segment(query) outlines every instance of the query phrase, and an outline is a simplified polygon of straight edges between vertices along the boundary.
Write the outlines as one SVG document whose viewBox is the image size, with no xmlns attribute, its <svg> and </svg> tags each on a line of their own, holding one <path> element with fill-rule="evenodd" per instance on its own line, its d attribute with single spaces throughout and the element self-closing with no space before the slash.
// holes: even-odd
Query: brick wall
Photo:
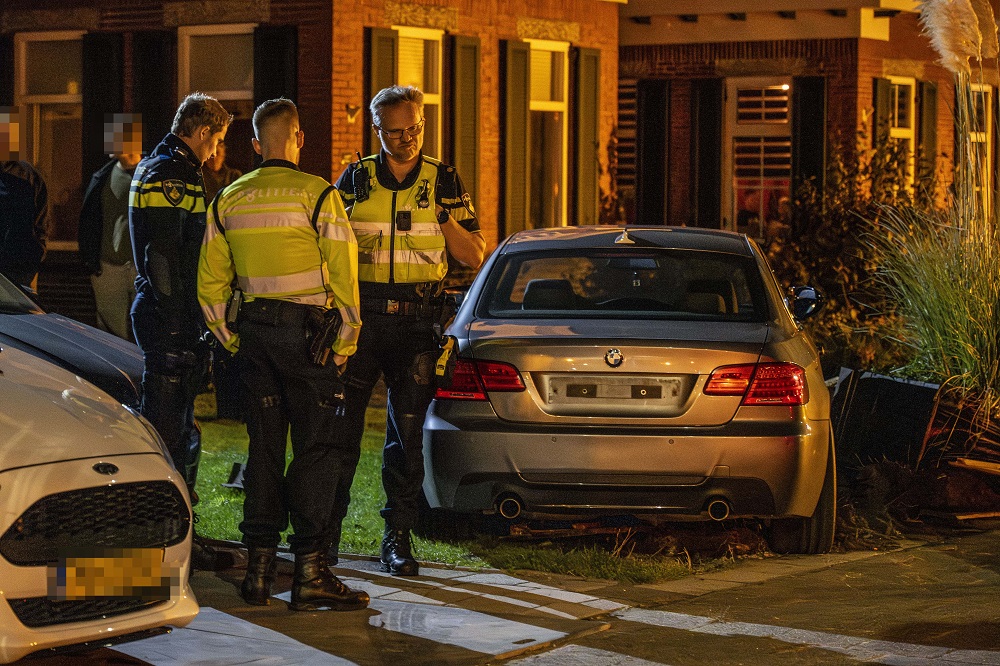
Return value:
<svg viewBox="0 0 1000 666">
<path fill-rule="evenodd" d="M 330 93 L 330 83 L 333 69 L 331 56 L 332 32 L 332 6 L 328 0 L 270 0 L 271 14 L 270 23 L 274 25 L 298 25 L 298 74 L 296 103 L 300 111 L 300 127 L 305 134 L 305 143 L 300 158 L 300 168 L 304 171 L 322 176 L 328 180 L 331 176 L 328 159 L 332 148 L 332 140 L 329 123 L 332 101 Z"/>
<path fill-rule="evenodd" d="M 549 27 L 552 31 L 580 35 L 571 41 L 573 46 L 601 49 L 601 143 L 602 189 L 611 188 L 607 172 L 607 147 L 617 116 L 617 40 L 618 8 L 616 4 L 594 0 L 514 0 L 500 4 L 468 0 L 428 0 L 410 4 L 441 9 L 448 8 L 457 14 L 451 33 L 479 37 L 481 50 L 480 183 L 476 205 L 484 235 L 491 249 L 499 242 L 498 220 L 500 191 L 500 101 L 501 97 L 500 64 L 500 40 L 539 37 L 538 31 Z M 337 174 L 342 168 L 341 159 L 361 149 L 363 133 L 368 131 L 360 113 L 354 123 L 348 122 L 344 106 L 365 104 L 363 84 L 364 27 L 389 27 L 389 15 L 400 4 L 374 0 L 359 7 L 354 0 L 334 0 L 333 58 L 334 68 L 331 165 Z"/>
</svg>

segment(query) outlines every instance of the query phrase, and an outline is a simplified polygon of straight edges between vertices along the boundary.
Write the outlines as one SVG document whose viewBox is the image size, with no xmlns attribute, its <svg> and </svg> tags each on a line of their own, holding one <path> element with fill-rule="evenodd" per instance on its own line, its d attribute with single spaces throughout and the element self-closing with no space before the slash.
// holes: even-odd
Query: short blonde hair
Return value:
<svg viewBox="0 0 1000 666">
<path fill-rule="evenodd" d="M 171 131 L 175 135 L 183 137 L 192 137 L 200 126 L 208 126 L 213 134 L 221 131 L 230 125 L 233 119 L 233 115 L 226 111 L 218 100 L 201 92 L 195 92 L 188 95 L 180 104 L 173 120 Z"/>
</svg>

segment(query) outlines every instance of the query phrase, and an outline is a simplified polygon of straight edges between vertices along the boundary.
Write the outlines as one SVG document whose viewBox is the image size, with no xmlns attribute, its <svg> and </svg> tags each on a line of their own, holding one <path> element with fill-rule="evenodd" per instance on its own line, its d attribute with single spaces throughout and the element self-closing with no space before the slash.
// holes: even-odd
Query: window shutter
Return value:
<svg viewBox="0 0 1000 666">
<path fill-rule="evenodd" d="M 935 172 L 937 152 L 938 89 L 936 83 L 922 80 L 918 85 L 917 92 L 919 96 L 918 104 L 919 108 L 919 120 L 917 140 L 918 168 L 917 175 L 918 181 L 926 181 L 932 178 Z M 994 131 L 991 127 L 986 131 Z"/>
<path fill-rule="evenodd" d="M 693 171 L 692 206 L 694 210 L 694 225 L 700 227 L 719 228 L 721 223 L 722 141 L 723 93 L 723 80 L 718 78 L 694 80 L 692 94 L 692 161 Z"/>
<path fill-rule="evenodd" d="M 888 79 L 876 78 L 873 81 L 873 96 L 874 116 L 872 120 L 872 130 L 873 144 L 877 146 L 883 145 L 888 141 L 892 99 L 892 84 Z"/>
<path fill-rule="evenodd" d="M 143 148 L 149 154 L 170 130 L 178 104 L 176 84 L 176 69 L 177 65 L 176 42 L 177 38 L 175 31 L 143 31 L 133 33 L 133 110 L 142 115 L 143 129 Z"/>
<path fill-rule="evenodd" d="M 370 130 L 372 119 L 369 108 L 369 103 L 379 91 L 396 83 L 398 78 L 397 71 L 397 56 L 398 34 L 395 30 L 383 28 L 366 28 L 366 42 L 368 49 L 368 56 L 365 63 L 365 78 L 367 95 L 364 104 L 364 116 L 366 129 L 363 133 L 364 151 L 368 155 L 377 150 L 378 144 L 374 141 L 373 134 Z"/>
<path fill-rule="evenodd" d="M 297 56 L 298 52 L 297 39 L 297 25 L 277 25 L 273 26 L 259 26 L 254 29 L 253 42 L 253 89 L 255 107 L 267 100 L 281 97 L 285 97 L 297 102 Z"/>
<path fill-rule="evenodd" d="M 600 81 L 600 49 L 576 48 L 575 53 L 576 59 L 574 101 L 575 143 L 574 147 L 576 195 L 569 223 L 581 225 L 593 225 L 599 222 L 599 169 Z"/>
<path fill-rule="evenodd" d="M 13 34 L 0 34 L 0 106 L 12 107 L 14 103 L 14 41 Z"/>
<path fill-rule="evenodd" d="M 636 183 L 636 224 L 666 225 L 667 197 L 667 173 L 669 159 L 668 144 L 668 129 L 670 125 L 670 82 L 663 79 L 646 79 L 638 81 L 637 90 L 636 159 L 638 165 Z"/>
<path fill-rule="evenodd" d="M 791 193 L 794 197 L 803 183 L 811 181 L 820 193 L 824 190 L 826 167 L 826 109 L 827 105 L 826 82 L 825 77 L 794 77 L 792 87 L 792 152 L 791 156 L 792 172 Z"/>
<path fill-rule="evenodd" d="M 452 60 L 451 93 L 450 98 L 452 106 L 451 120 L 452 160 L 475 204 L 479 203 L 478 197 L 480 140 L 479 124 L 480 102 L 480 41 L 477 37 L 457 36 L 452 36 L 451 45 Z"/>
<path fill-rule="evenodd" d="M 501 124 L 503 177 L 502 190 L 502 237 L 531 227 L 529 218 L 530 204 L 529 170 L 530 158 L 530 47 L 528 43 L 514 40 L 503 40 L 502 45 L 501 74 L 502 98 Z"/>
<path fill-rule="evenodd" d="M 125 111 L 123 66 L 124 60 L 124 39 L 121 33 L 99 33 L 85 33 L 82 42 L 83 59 L 82 74 L 82 131 L 83 137 L 82 174 L 86 181 L 108 159 L 104 144 L 104 124 L 106 116 Z"/>
</svg>

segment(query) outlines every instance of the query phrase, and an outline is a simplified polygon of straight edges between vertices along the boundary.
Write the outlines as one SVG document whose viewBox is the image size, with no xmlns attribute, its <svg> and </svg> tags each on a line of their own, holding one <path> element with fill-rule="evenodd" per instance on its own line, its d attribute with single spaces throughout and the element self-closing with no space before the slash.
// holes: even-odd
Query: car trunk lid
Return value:
<svg viewBox="0 0 1000 666">
<path fill-rule="evenodd" d="M 478 360 L 500 361 L 515 366 L 523 377 L 527 390 L 518 392 L 488 392 L 489 399 L 498 416 L 508 421 L 573 424 L 605 423 L 609 417 L 624 425 L 716 426 L 731 421 L 740 404 L 741 396 L 708 396 L 701 391 L 710 373 L 720 366 L 757 362 L 768 336 L 768 326 L 762 323 L 587 321 L 583 327 L 563 322 L 476 322 L 470 329 L 471 355 Z"/>
</svg>

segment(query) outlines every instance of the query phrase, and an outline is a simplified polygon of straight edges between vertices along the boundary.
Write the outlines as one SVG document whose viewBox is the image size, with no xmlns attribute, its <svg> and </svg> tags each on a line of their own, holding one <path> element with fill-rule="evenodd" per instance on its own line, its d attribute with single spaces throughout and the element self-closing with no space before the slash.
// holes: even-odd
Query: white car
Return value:
<svg viewBox="0 0 1000 666">
<path fill-rule="evenodd" d="M 107 645 L 166 631 L 165 626 L 185 626 L 198 614 L 198 604 L 188 583 L 192 527 L 191 505 L 183 478 L 172 466 L 163 444 L 149 422 L 91 384 L 66 370 L 7 345 L 0 352 L 0 663 L 8 663 L 37 651 L 82 644 Z"/>
</svg>

